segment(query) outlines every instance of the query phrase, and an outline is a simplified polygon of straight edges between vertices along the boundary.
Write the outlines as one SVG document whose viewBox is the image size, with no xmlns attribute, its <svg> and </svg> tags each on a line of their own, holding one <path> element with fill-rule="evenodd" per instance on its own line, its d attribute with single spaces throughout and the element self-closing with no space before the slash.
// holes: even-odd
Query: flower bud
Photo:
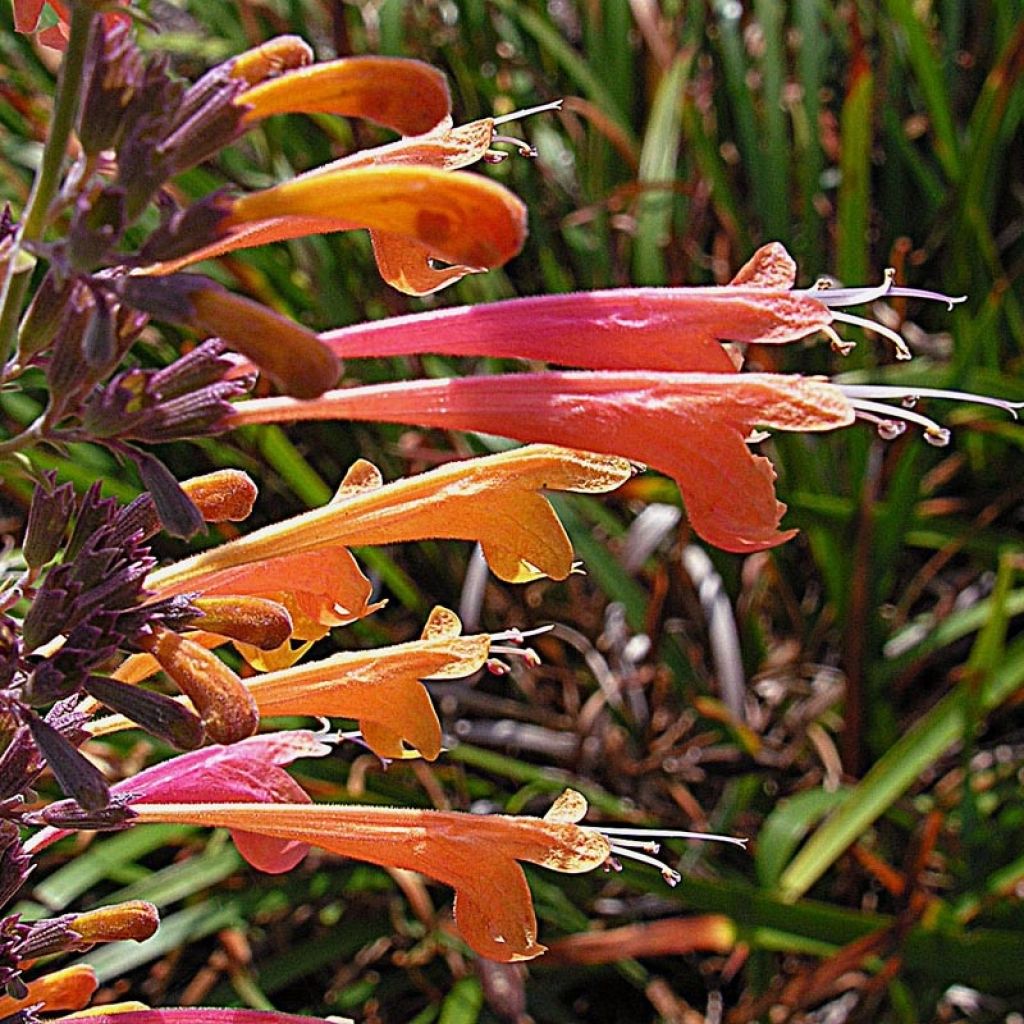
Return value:
<svg viewBox="0 0 1024 1024">
<path fill-rule="evenodd" d="M 177 749 L 190 750 L 201 746 L 205 737 L 205 729 L 199 717 L 177 700 L 162 694 L 106 677 L 90 675 L 84 684 L 85 691 L 113 711 L 117 712 Z"/>
<path fill-rule="evenodd" d="M 53 340 L 62 321 L 75 284 L 74 279 L 59 274 L 52 266 L 46 274 L 35 293 L 20 327 L 18 340 L 19 344 L 18 358 L 23 366 L 36 354 L 49 346 Z"/>
<path fill-rule="evenodd" d="M 289 639 L 293 630 L 291 617 L 286 608 L 278 602 L 264 598 L 243 596 L 231 597 L 200 597 L 192 600 L 192 604 L 202 613 L 189 623 L 192 627 L 224 636 L 266 650 L 275 650 Z"/>
<path fill-rule="evenodd" d="M 152 903 L 139 900 L 132 900 L 92 910 L 75 916 L 68 924 L 81 938 L 80 946 L 102 942 L 131 940 L 141 942 L 155 934 L 160 922 L 158 910 Z"/>
<path fill-rule="evenodd" d="M 115 146 L 125 127 L 125 114 L 143 79 L 143 62 L 141 53 L 134 41 L 130 21 L 119 21 L 111 25 L 100 19 L 95 23 L 88 53 L 83 97 L 78 119 L 78 137 L 85 153 L 94 156 Z"/>
<path fill-rule="evenodd" d="M 29 511 L 22 551 L 26 562 L 30 568 L 37 569 L 45 565 L 55 556 L 67 534 L 70 518 L 75 506 L 74 488 L 69 482 L 54 488 L 56 473 L 48 473 L 34 491 Z"/>
<path fill-rule="evenodd" d="M 139 640 L 139 645 L 152 654 L 166 673 L 192 702 L 206 726 L 208 736 L 216 743 L 229 744 L 254 734 L 259 724 L 259 712 L 251 694 L 236 674 L 214 654 L 194 642 L 156 625 L 150 637 Z"/>
<path fill-rule="evenodd" d="M 185 492 L 196 505 L 206 522 L 218 523 L 227 521 L 236 522 L 246 519 L 250 514 L 258 493 L 256 485 L 248 474 L 239 470 L 226 469 L 217 471 L 184 481 L 181 486 Z"/>
<path fill-rule="evenodd" d="M 267 41 L 259 46 L 237 55 L 229 64 L 232 77 L 243 79 L 251 86 L 291 70 L 311 64 L 314 58 L 313 50 L 300 36 L 284 35 Z"/>
</svg>

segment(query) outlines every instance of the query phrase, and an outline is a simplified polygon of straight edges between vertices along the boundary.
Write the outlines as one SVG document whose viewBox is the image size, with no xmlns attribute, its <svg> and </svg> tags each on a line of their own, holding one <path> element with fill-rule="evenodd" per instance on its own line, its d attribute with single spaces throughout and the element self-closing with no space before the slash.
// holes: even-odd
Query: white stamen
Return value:
<svg viewBox="0 0 1024 1024">
<path fill-rule="evenodd" d="M 522 644 L 526 639 L 547 633 L 554 629 L 554 624 L 547 624 L 526 631 L 522 631 L 517 628 L 513 628 L 505 631 L 490 634 L 490 638 L 493 643 L 509 642 L 515 644 Z"/>
<path fill-rule="evenodd" d="M 862 399 L 884 399 L 904 402 L 914 402 L 921 397 L 928 398 L 946 399 L 984 405 L 1002 409 L 1017 419 L 1017 410 L 1024 408 L 1024 402 L 1015 402 L 995 397 L 952 390 L 931 388 L 919 388 L 905 389 L 893 386 L 881 385 L 839 385 L 844 395 L 856 401 Z"/>
<path fill-rule="evenodd" d="M 902 409 L 897 410 L 885 404 L 855 398 L 851 403 L 858 413 L 864 412 L 884 420 L 891 420 L 895 418 L 917 424 L 923 428 L 926 438 L 930 437 L 934 439 L 946 435 L 943 444 L 948 443 L 949 431 L 941 427 L 934 421 L 912 410 Z M 872 422 L 879 422 L 876 418 Z"/>
<path fill-rule="evenodd" d="M 888 339 L 895 346 L 897 359 L 902 360 L 908 360 L 912 358 L 912 354 L 903 338 L 891 329 L 868 319 L 851 314 L 832 311 L 832 320 L 853 325 L 878 334 Z"/>
<path fill-rule="evenodd" d="M 614 844 L 610 847 L 612 854 L 626 859 L 630 859 L 653 866 L 661 873 L 662 877 L 667 884 L 674 887 L 681 879 L 681 875 L 677 872 L 648 854 L 632 849 L 626 849 Z"/>
<path fill-rule="evenodd" d="M 643 828 L 592 826 L 615 842 L 621 837 L 645 837 L 662 839 L 679 838 L 693 840 L 725 842 L 745 849 L 749 840 L 746 838 L 717 834 L 679 830 L 667 830 Z"/>
<path fill-rule="evenodd" d="M 507 123 L 528 117 L 538 113 L 549 111 L 558 111 L 562 109 L 563 99 L 560 98 L 555 101 L 516 111 L 494 118 L 492 122 L 494 126 Z"/>
</svg>

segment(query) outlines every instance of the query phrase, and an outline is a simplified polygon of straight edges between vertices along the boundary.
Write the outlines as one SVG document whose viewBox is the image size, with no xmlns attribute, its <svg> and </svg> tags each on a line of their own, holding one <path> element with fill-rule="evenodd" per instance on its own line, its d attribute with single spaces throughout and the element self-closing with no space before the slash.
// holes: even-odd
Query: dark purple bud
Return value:
<svg viewBox="0 0 1024 1024">
<path fill-rule="evenodd" d="M 27 790 L 37 770 L 36 750 L 27 726 L 22 725 L 14 733 L 0 756 L 0 803 L 19 796 Z"/>
<path fill-rule="evenodd" d="M 48 347 L 54 339 L 62 321 L 76 281 L 61 274 L 52 266 L 41 282 L 23 319 L 19 332 L 19 362 L 24 365 L 36 354 Z"/>
<path fill-rule="evenodd" d="M 37 592 L 23 622 L 22 629 L 22 640 L 25 651 L 30 653 L 58 636 L 68 624 L 67 613 L 70 598 L 68 592 L 55 586 L 53 580 L 48 576 L 43 587 Z"/>
<path fill-rule="evenodd" d="M 90 289 L 81 282 L 77 282 L 68 301 L 63 320 L 55 338 L 52 352 L 46 373 L 55 418 L 66 411 L 77 397 L 84 393 L 91 384 L 83 375 L 83 336 L 94 313 L 95 301 Z"/>
<path fill-rule="evenodd" d="M 32 869 L 31 859 L 24 849 L 20 840 L 20 829 L 12 822 L 4 820 L 0 822 L 0 907 L 5 906 L 14 896 L 28 877 Z"/>
<path fill-rule="evenodd" d="M 79 115 L 78 136 L 85 152 L 92 156 L 114 147 L 124 129 L 126 112 L 136 91 L 140 87 L 144 74 L 142 56 L 134 41 L 130 23 L 122 20 L 107 26 L 102 19 L 96 19 L 84 73 L 85 87 Z"/>
<path fill-rule="evenodd" d="M 205 197 L 182 209 L 167 198 L 162 223 L 150 235 L 140 250 L 140 260 L 143 264 L 172 260 L 196 251 L 217 240 L 223 233 L 221 226 L 231 207 L 231 196 L 225 191 L 221 190 Z"/>
<path fill-rule="evenodd" d="M 247 376 L 230 381 L 220 381 L 194 393 L 186 394 L 157 406 L 143 423 L 132 431 L 131 436 L 139 440 L 156 443 L 202 436 L 223 430 L 222 424 L 232 407 L 230 400 L 245 394 L 252 387 L 253 377 Z"/>
<path fill-rule="evenodd" d="M 19 666 L 22 651 L 19 626 L 14 620 L 4 614 L 0 619 L 0 688 L 6 688 L 11 682 Z"/>
<path fill-rule="evenodd" d="M 174 274 L 160 277 L 141 276 L 129 276 L 119 279 L 115 286 L 126 304 L 164 321 L 182 323 L 190 322 L 196 316 L 191 297 L 195 291 L 217 287 L 209 279 L 193 274 Z"/>
<path fill-rule="evenodd" d="M 102 676 L 89 676 L 84 685 L 86 692 L 115 712 L 119 713 L 177 749 L 188 750 L 201 746 L 205 736 L 205 728 L 200 718 L 181 703 L 168 696 Z"/>
<path fill-rule="evenodd" d="M 119 355 L 115 330 L 115 322 L 108 300 L 98 293 L 94 313 L 88 324 L 84 333 L 82 347 L 86 366 L 91 372 L 90 376 L 99 376 L 109 371 L 118 360 Z"/>
<path fill-rule="evenodd" d="M 55 487 L 56 473 L 48 473 L 35 489 L 29 511 L 22 551 L 26 562 L 32 569 L 38 569 L 50 562 L 61 546 L 67 534 L 71 515 L 75 507 L 75 496 L 73 487 L 69 482 Z"/>
<path fill-rule="evenodd" d="M 83 195 L 79 198 L 68 235 L 67 257 L 73 267 L 82 271 L 90 271 L 102 263 L 119 240 L 126 225 L 125 194 L 121 186 L 108 186 L 97 192 Z"/>
<path fill-rule="evenodd" d="M 153 498 L 160 520 L 169 534 L 176 537 L 189 538 L 205 528 L 205 524 L 197 507 L 182 489 L 175 477 L 157 458 L 139 450 L 132 450 L 131 454 L 137 466 L 144 485 Z"/>
<path fill-rule="evenodd" d="M 116 503 L 111 499 L 101 497 L 101 484 L 98 480 L 86 492 L 80 501 L 79 510 L 72 536 L 65 553 L 65 564 L 75 559 L 85 543 L 98 530 L 112 520 L 116 511 Z"/>
<path fill-rule="evenodd" d="M 79 709 L 80 697 L 76 695 L 57 702 L 45 715 L 45 721 L 73 744 L 77 746 L 86 740 L 89 735 L 84 727 L 89 717 Z"/>
<path fill-rule="evenodd" d="M 244 134 L 246 127 L 244 123 L 246 107 L 235 103 L 235 99 L 250 86 L 244 79 L 231 76 L 228 71 L 219 76 L 213 73 L 204 77 L 187 91 L 170 131 L 160 145 L 158 152 L 168 163 L 172 175 L 194 166 L 211 157 Z"/>
<path fill-rule="evenodd" d="M 115 543 L 122 538 L 126 542 L 130 537 L 136 542 L 142 542 L 157 534 L 161 528 L 152 497 L 147 494 L 142 494 L 118 512 L 112 527 L 112 538 Z"/>
<path fill-rule="evenodd" d="M 38 663 L 26 682 L 23 691 L 24 700 L 32 707 L 45 707 L 60 699 L 70 696 L 77 687 L 75 676 L 67 677 L 53 660 L 43 660 Z"/>
<path fill-rule="evenodd" d="M 64 793 L 73 798 L 87 811 L 97 811 L 108 806 L 110 797 L 108 785 L 102 773 L 76 749 L 62 733 L 29 711 L 25 717 L 33 738 Z"/>
<path fill-rule="evenodd" d="M 236 358 L 226 354 L 226 346 L 218 339 L 209 339 L 153 375 L 151 383 L 153 391 L 164 401 L 188 394 L 221 380 L 227 372 L 236 365 Z"/>
<path fill-rule="evenodd" d="M 136 815 L 127 805 L 128 795 L 117 795 L 106 807 L 91 811 L 70 800 L 59 801 L 51 804 L 30 816 L 26 815 L 26 819 L 34 823 L 40 823 L 60 828 L 95 830 L 115 830 L 126 827 Z"/>
</svg>

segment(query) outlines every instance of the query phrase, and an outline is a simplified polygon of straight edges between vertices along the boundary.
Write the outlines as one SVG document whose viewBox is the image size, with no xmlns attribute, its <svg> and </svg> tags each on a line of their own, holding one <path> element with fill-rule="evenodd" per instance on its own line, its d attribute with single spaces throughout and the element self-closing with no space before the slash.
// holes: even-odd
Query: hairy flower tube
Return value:
<svg viewBox="0 0 1024 1024">
<path fill-rule="evenodd" d="M 624 456 L 662 471 L 676 479 L 694 532 L 714 545 L 735 552 L 755 551 L 784 542 L 796 531 L 779 529 L 785 506 L 775 499 L 773 466 L 749 449 L 761 429 L 829 431 L 862 419 L 877 424 L 883 436 L 895 436 L 906 423 L 918 423 L 931 443 L 945 443 L 949 433 L 917 412 L 880 403 L 914 398 L 912 390 L 839 385 L 820 378 L 741 372 L 742 354 L 726 342 L 786 343 L 823 330 L 844 349 L 831 324 L 845 322 L 872 327 L 893 341 L 899 359 L 909 354 L 904 342 L 888 328 L 836 310 L 888 296 L 957 301 L 935 293 L 894 286 L 891 274 L 879 288 L 849 289 L 825 287 L 793 292 L 795 265 L 781 244 L 763 246 L 727 286 L 706 288 L 635 289 L 513 300 L 475 308 L 437 311 L 331 331 L 321 337 L 338 354 L 347 358 L 435 353 L 528 359 L 589 368 L 591 372 L 557 371 L 404 382 L 334 389 L 306 403 L 275 397 L 237 403 L 227 418 L 231 425 L 320 419 L 374 420 L 485 433 Z M 1013 411 L 1015 404 L 951 391 L 931 391 L 930 396 L 981 402 Z"/>
<path fill-rule="evenodd" d="M 578 824 L 587 812 L 586 800 L 579 794 L 568 790 L 543 818 L 392 808 L 318 804 L 140 804 L 132 806 L 138 822 L 175 822 L 245 830 L 272 837 L 308 843 L 337 854 L 380 865 L 419 871 L 456 889 L 454 913 L 460 934 L 478 954 L 503 962 L 533 959 L 546 949 L 536 941 L 537 925 L 527 882 L 519 860 L 561 872 L 576 873 L 589 871 L 621 856 L 652 862 L 649 853 L 657 851 L 653 832 L 640 839 L 610 831 Z M 676 833 L 688 838 L 727 838 L 697 834 Z M 670 881 L 674 873 L 658 863 Z"/>
</svg>

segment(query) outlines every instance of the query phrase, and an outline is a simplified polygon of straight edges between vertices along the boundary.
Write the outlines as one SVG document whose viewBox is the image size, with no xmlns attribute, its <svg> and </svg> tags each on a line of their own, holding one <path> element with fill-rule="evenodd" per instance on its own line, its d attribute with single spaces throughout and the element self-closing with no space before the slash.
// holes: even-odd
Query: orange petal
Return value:
<svg viewBox="0 0 1024 1024">
<path fill-rule="evenodd" d="M 302 640 L 318 640 L 332 628 L 350 623 L 371 613 L 381 606 L 370 602 L 372 586 L 344 544 L 336 543 L 317 548 L 267 556 L 190 576 L 187 582 L 172 586 L 166 569 L 150 575 L 146 585 L 161 597 L 192 590 L 207 595 L 263 597 L 283 605 L 292 617 L 294 638 Z"/>
<path fill-rule="evenodd" d="M 427 132 L 445 118 L 450 110 L 450 98 L 445 75 L 436 68 L 416 60 L 394 57 L 360 56 L 313 64 L 261 83 L 241 94 L 236 102 L 252 107 L 245 119 L 252 122 L 275 114 L 320 112 L 368 119 L 406 135 L 417 135 Z"/>
<path fill-rule="evenodd" d="M 310 65 L 315 60 L 312 48 L 300 37 L 292 35 L 281 35 L 238 55 L 230 61 L 231 77 L 243 79 L 252 86 L 290 71 Z"/>
<path fill-rule="evenodd" d="M 773 242 L 759 248 L 742 268 L 737 273 L 730 282 L 731 286 L 783 291 L 792 288 L 796 279 L 796 263 L 781 243 Z"/>
<path fill-rule="evenodd" d="M 595 830 L 573 824 L 550 822 L 533 818 L 408 809 L 320 804 L 232 804 L 164 805 L 139 803 L 132 806 L 141 822 L 177 822 L 245 830 L 282 839 L 311 843 L 331 852 L 384 866 L 419 871 L 456 889 L 456 921 L 465 939 L 479 954 L 504 962 L 533 958 L 544 950 L 536 941 L 536 923 L 528 887 L 517 861 L 526 861 L 563 872 L 577 873 L 591 870 L 605 862 L 611 850 L 608 841 Z"/>
<path fill-rule="evenodd" d="M 501 266 L 519 252 L 526 235 L 526 209 L 520 200 L 501 185 L 474 174 L 450 173 L 431 167 L 387 166 L 335 170 L 302 176 L 265 190 L 240 197 L 234 203 L 223 225 L 229 230 L 260 222 L 273 222 L 281 228 L 280 239 L 308 233 L 310 217 L 318 221 L 318 232 L 364 228 L 378 229 L 407 237 L 425 246 L 437 260 L 480 268 Z"/>
<path fill-rule="evenodd" d="M 97 979 L 93 968 L 87 965 L 73 965 L 49 973 L 27 983 L 28 995 L 22 1000 L 0 995 L 0 1017 L 4 1017 L 26 1007 L 40 1003 L 44 1004 L 42 1012 L 47 1013 L 51 1012 L 79 1010 L 87 1004 L 98 986 Z"/>
<path fill-rule="evenodd" d="M 403 755 L 402 739 L 430 761 L 437 757 L 441 748 L 441 728 L 422 679 L 462 678 L 482 668 L 488 656 L 491 644 L 488 635 L 461 636 L 461 624 L 453 613 L 436 608 L 428 622 L 422 639 L 404 644 L 358 652 L 346 652 L 318 661 L 252 678 L 246 681 L 262 716 L 281 715 L 331 716 L 357 719 L 369 745 L 380 757 L 397 758 Z"/>
<path fill-rule="evenodd" d="M 285 553 L 314 552 L 336 546 L 376 545 L 431 538 L 446 538 L 479 541 L 495 574 L 511 582 L 534 579 L 539 572 L 557 579 L 565 578 L 572 569 L 572 547 L 549 503 L 537 492 L 544 489 L 601 493 L 614 489 L 631 476 L 630 465 L 622 459 L 542 445 L 458 462 L 342 500 L 263 529 L 154 572 L 147 579 L 147 589 L 182 593 L 210 574 L 253 564 Z"/>
<path fill-rule="evenodd" d="M 571 373 L 552 372 L 378 385 L 334 391 L 314 401 L 260 400 L 243 404 L 231 418 L 234 423 L 289 421 L 293 419 L 349 419 L 403 423 L 497 434 L 525 441 L 581 446 L 646 462 L 676 478 L 694 530 L 707 541 L 728 551 L 747 552 L 774 546 L 792 537 L 794 532 L 777 530 L 786 507 L 775 499 L 773 467 L 767 459 L 751 453 L 746 440 L 757 426 L 787 430 L 821 431 L 851 424 L 854 410 L 838 388 L 822 379 L 771 374 Z"/>
</svg>

